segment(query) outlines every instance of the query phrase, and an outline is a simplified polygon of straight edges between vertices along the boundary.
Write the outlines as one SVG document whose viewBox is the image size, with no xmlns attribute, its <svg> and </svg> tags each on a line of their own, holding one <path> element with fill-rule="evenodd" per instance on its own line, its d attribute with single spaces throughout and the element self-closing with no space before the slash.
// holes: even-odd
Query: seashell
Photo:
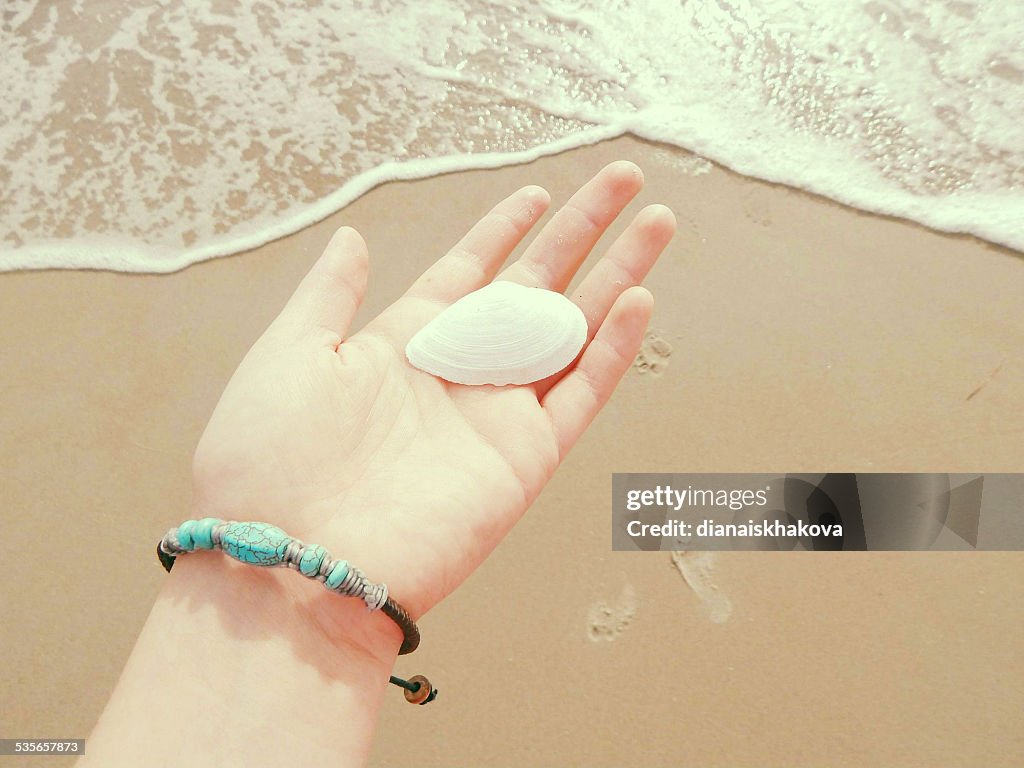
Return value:
<svg viewBox="0 0 1024 768">
<path fill-rule="evenodd" d="M 585 344 L 587 336 L 587 321 L 581 310 L 561 293 L 539 288 L 531 288 L 507 281 L 499 280 L 458 300 L 427 324 L 411 339 L 406 348 L 406 356 L 414 367 L 454 383 L 477 385 L 525 384 L 543 379 L 563 369 L 573 361 Z"/>
</svg>

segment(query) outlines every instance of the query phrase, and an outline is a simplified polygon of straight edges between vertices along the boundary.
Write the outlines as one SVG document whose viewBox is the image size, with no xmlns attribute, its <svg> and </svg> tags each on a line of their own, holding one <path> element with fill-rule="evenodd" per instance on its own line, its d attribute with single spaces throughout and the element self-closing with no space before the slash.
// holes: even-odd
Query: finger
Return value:
<svg viewBox="0 0 1024 768">
<path fill-rule="evenodd" d="M 629 288 L 642 282 L 676 232 L 676 220 L 672 211 L 664 205 L 652 205 L 643 209 L 609 248 L 605 256 L 590 270 L 571 297 L 584 313 L 588 323 L 588 341 L 593 338 L 619 296 Z"/>
<path fill-rule="evenodd" d="M 643 286 L 635 286 L 625 291 L 616 301 L 592 342 L 587 346 L 576 366 L 549 391 L 541 402 L 551 421 L 558 442 L 560 457 L 565 456 L 607 401 L 619 381 L 636 357 L 653 308 L 653 296 Z"/>
<path fill-rule="evenodd" d="M 562 292 L 605 230 L 643 186 L 643 174 L 636 165 L 627 161 L 618 161 L 608 165 L 574 194 L 562 209 L 556 213 L 520 259 L 506 269 L 499 277 L 533 287 L 541 287 Z"/>
<path fill-rule="evenodd" d="M 540 186 L 528 186 L 519 190 L 498 204 L 486 215 L 444 256 L 433 265 L 415 282 L 406 295 L 418 298 L 424 298 L 448 304 L 489 283 L 513 250 L 546 211 L 550 202 L 550 195 Z"/>
<path fill-rule="evenodd" d="M 570 297 L 582 310 L 588 324 L 587 343 L 592 340 L 618 297 L 629 288 L 642 282 L 674 234 L 676 225 L 674 214 L 664 205 L 652 205 L 642 210 L 610 247 L 607 253 L 591 270 Z M 562 377 L 560 372 L 533 385 L 538 398 L 542 398 Z"/>
<path fill-rule="evenodd" d="M 320 331 L 326 339 L 331 339 L 336 346 L 346 335 L 356 312 L 365 294 L 368 276 L 368 258 L 366 245 L 359 233 L 351 227 L 342 227 L 335 232 L 321 256 L 300 283 L 284 308 L 272 325 L 272 329 L 306 336 Z"/>
</svg>

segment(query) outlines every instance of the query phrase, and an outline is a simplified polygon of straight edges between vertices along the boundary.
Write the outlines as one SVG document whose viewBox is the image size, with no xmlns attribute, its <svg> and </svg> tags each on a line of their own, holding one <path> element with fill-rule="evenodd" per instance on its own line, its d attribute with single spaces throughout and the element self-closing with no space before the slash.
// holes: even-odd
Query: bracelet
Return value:
<svg viewBox="0 0 1024 768">
<path fill-rule="evenodd" d="M 371 582 L 362 571 L 344 560 L 335 560 L 321 545 L 308 545 L 268 523 L 227 521 L 215 518 L 205 518 L 198 520 L 188 520 L 169 530 L 158 544 L 157 555 L 166 571 L 170 573 L 177 555 L 198 550 L 218 550 L 243 563 L 265 567 L 285 566 L 299 571 L 302 575 L 325 584 L 328 589 L 344 596 L 358 597 L 364 601 L 370 611 L 380 610 L 397 624 L 403 633 L 403 642 L 399 651 L 400 655 L 411 653 L 418 647 L 420 639 L 418 627 L 404 608 L 389 596 L 387 586 Z M 418 675 L 407 681 L 391 676 L 390 682 L 405 689 L 406 699 L 413 703 L 424 704 L 434 699 L 438 693 L 423 676 Z"/>
</svg>

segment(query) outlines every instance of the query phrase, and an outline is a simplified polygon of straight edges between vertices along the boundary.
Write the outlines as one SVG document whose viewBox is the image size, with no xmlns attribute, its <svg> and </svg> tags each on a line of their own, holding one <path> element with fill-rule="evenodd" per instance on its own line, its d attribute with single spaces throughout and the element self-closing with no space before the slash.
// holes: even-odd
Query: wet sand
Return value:
<svg viewBox="0 0 1024 768">
<path fill-rule="evenodd" d="M 154 557 L 155 541 L 188 513 L 191 453 L 228 377 L 339 225 L 354 225 L 370 244 L 372 282 L 356 327 L 386 306 L 494 202 L 524 183 L 541 183 L 553 196 L 552 211 L 604 163 L 623 157 L 641 164 L 648 183 L 630 211 L 652 202 L 668 203 L 680 219 L 679 233 L 648 280 L 657 301 L 642 359 L 519 527 L 467 584 L 421 621 L 425 640 L 416 655 L 400 660 L 396 674 L 426 673 L 442 691 L 438 703 L 414 710 L 395 694 L 383 713 L 372 765 L 788 765 L 1009 766 L 1024 763 L 1019 714 L 1024 706 L 1022 553 L 725 553 L 700 562 L 694 588 L 669 553 L 610 552 L 610 474 L 614 471 L 957 471 L 1024 471 L 1024 256 L 967 237 L 940 235 L 913 224 L 860 213 L 794 190 L 744 179 L 717 167 L 696 175 L 681 153 L 627 138 L 496 171 L 469 172 L 382 186 L 316 226 L 262 248 L 162 276 L 50 271 L 0 274 L 0 336 L 4 350 L 2 428 L 4 663 L 1 731 L 8 736 L 87 737 L 105 704 L 165 575 Z M 559 600 L 535 599 L 553 586 Z"/>
</svg>

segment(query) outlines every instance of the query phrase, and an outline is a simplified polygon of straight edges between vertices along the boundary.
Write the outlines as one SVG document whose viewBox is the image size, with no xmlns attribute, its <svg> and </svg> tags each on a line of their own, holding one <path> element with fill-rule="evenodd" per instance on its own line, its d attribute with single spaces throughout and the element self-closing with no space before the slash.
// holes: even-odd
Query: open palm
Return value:
<svg viewBox="0 0 1024 768">
<path fill-rule="evenodd" d="M 195 454 L 194 501 L 196 515 L 271 522 L 306 542 L 323 544 L 334 556 L 350 560 L 373 580 L 388 583 L 391 594 L 417 618 L 452 591 L 474 570 L 520 518 L 607 399 L 636 354 L 651 312 L 652 296 L 639 284 L 675 232 L 675 217 L 662 205 L 643 209 L 570 297 L 582 308 L 589 325 L 588 344 L 573 366 L 545 381 L 523 386 L 467 386 L 448 383 L 412 367 L 403 353 L 408 340 L 446 306 L 497 278 L 563 292 L 601 235 L 643 185 L 639 169 L 626 161 L 607 165 L 556 214 L 520 259 L 495 278 L 504 261 L 548 207 L 548 194 L 538 187 L 525 187 L 501 202 L 399 299 L 358 333 L 346 335 L 365 290 L 368 270 L 365 244 L 353 229 L 341 228 L 287 305 L 241 363 L 220 400 Z"/>
</svg>

